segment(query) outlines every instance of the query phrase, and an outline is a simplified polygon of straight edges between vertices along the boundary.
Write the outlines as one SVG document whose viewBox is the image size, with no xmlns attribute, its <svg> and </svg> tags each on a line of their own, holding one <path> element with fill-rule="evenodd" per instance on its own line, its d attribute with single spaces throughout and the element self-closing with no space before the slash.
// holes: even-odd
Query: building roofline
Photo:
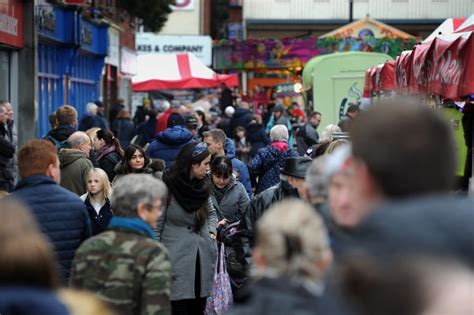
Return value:
<svg viewBox="0 0 474 315">
<path fill-rule="evenodd" d="M 282 25 L 292 25 L 296 26 L 311 25 L 336 25 L 338 24 L 343 25 L 351 22 L 347 19 L 281 19 L 245 19 L 246 27 L 253 26 L 259 26 Z M 442 23 L 446 19 L 375 19 L 389 25 L 438 25 Z"/>
</svg>

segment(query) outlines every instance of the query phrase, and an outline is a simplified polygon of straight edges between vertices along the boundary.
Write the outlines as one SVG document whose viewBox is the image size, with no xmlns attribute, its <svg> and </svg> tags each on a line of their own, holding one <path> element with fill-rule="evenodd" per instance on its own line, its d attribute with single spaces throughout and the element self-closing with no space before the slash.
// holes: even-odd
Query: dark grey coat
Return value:
<svg viewBox="0 0 474 315">
<path fill-rule="evenodd" d="M 174 197 L 172 197 L 167 208 L 162 214 L 157 225 L 158 239 L 169 251 L 172 265 L 173 277 L 171 295 L 171 300 L 193 299 L 196 298 L 194 291 L 194 284 L 196 277 L 195 273 L 196 267 L 196 259 L 199 251 L 201 276 L 200 293 L 201 297 L 206 297 L 211 295 L 213 283 L 217 253 L 217 249 L 215 241 L 210 237 L 210 233 L 216 234 L 217 218 L 216 211 L 212 205 L 211 200 L 208 201 L 208 216 L 207 223 L 203 225 L 197 234 L 194 229 L 196 218 L 194 213 L 189 213 L 181 207 Z"/>
<path fill-rule="evenodd" d="M 211 192 L 211 197 L 212 203 L 217 212 L 218 217 L 219 221 L 226 218 L 229 222 L 234 222 L 240 220 L 240 218 L 245 212 L 249 205 L 250 200 L 246 191 L 243 185 L 235 179 L 231 179 L 231 181 L 225 189 L 225 194 L 219 203 L 214 195 Z"/>
</svg>

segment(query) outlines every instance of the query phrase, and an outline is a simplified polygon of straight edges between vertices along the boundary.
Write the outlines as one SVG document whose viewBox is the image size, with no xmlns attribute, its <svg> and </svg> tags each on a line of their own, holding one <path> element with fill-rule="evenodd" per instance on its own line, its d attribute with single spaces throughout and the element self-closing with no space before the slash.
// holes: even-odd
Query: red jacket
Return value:
<svg viewBox="0 0 474 315">
<path fill-rule="evenodd" d="M 175 111 L 171 108 L 169 109 L 158 117 L 156 123 L 155 131 L 155 135 L 164 130 L 168 127 L 167 124 L 167 123 L 169 116 Z"/>
</svg>

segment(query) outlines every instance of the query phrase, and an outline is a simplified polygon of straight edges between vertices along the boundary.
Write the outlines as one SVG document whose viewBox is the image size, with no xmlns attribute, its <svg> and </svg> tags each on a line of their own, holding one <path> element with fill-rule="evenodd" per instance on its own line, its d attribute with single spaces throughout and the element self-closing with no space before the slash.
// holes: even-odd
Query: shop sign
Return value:
<svg viewBox="0 0 474 315">
<path fill-rule="evenodd" d="M 68 11 L 47 3 L 43 3 L 35 6 L 35 18 L 36 28 L 40 37 L 51 39 L 63 43 L 72 43 L 75 41 L 74 36 L 75 29 L 74 25 L 74 21 L 76 17 L 76 13 L 70 10 Z"/>
<path fill-rule="evenodd" d="M 138 54 L 151 54 L 156 53 L 167 54 L 192 53 L 206 65 L 209 66 L 212 64 L 212 39 L 208 36 L 179 36 L 157 35 L 153 33 L 136 33 L 136 49 Z"/>
<path fill-rule="evenodd" d="M 105 59 L 105 63 L 118 67 L 120 63 L 120 58 L 119 54 L 120 52 L 119 48 L 120 42 L 120 35 L 119 31 L 113 28 L 109 28 L 108 33 L 109 43 L 108 50 L 108 54 L 106 58 Z"/>
<path fill-rule="evenodd" d="M 80 23 L 80 41 L 81 49 L 88 52 L 99 55 L 107 55 L 108 49 L 108 26 L 104 25 L 97 25 L 87 21 L 81 19 L 79 25 Z"/>
<path fill-rule="evenodd" d="M 171 6 L 172 10 L 177 11 L 187 11 L 194 10 L 195 6 L 195 0 L 176 0 L 174 7 L 173 5 Z"/>
<path fill-rule="evenodd" d="M 0 0 L 0 43 L 20 48 L 23 46 L 23 6 L 22 1 L 16 0 Z"/>
<path fill-rule="evenodd" d="M 136 75 L 137 71 L 137 57 L 136 52 L 132 50 L 124 47 L 125 48 L 121 48 L 120 55 L 120 71 L 125 74 L 132 75 Z"/>
</svg>

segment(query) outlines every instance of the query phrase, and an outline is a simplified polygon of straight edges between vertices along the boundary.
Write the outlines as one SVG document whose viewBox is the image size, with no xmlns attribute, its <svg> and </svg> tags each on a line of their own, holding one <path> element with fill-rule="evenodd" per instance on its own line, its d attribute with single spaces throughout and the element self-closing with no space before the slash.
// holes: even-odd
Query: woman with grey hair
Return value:
<svg viewBox="0 0 474 315">
<path fill-rule="evenodd" d="M 235 304 L 230 313 L 235 315 L 240 314 L 316 314 L 316 310 L 323 292 L 323 282 L 324 274 L 332 260 L 332 256 L 324 223 L 321 217 L 307 204 L 298 200 L 288 200 L 271 207 L 258 222 L 257 241 L 253 252 L 254 264 L 254 282 L 235 300 Z"/>
<path fill-rule="evenodd" d="M 86 240 L 77 250 L 72 266 L 70 281 L 70 285 L 76 288 L 83 289 L 96 293 L 98 297 L 120 310 L 125 314 L 134 314 L 155 312 L 168 315 L 171 311 L 170 299 L 171 277 L 171 265 L 168 252 L 162 244 L 158 242 L 152 229 L 156 227 L 157 221 L 161 214 L 161 200 L 167 193 L 166 187 L 162 181 L 145 174 L 129 174 L 117 180 L 111 200 L 114 215 L 106 231 Z"/>
<path fill-rule="evenodd" d="M 280 181 L 280 170 L 283 166 L 285 161 L 288 157 L 297 157 L 298 153 L 292 150 L 288 143 L 289 134 L 288 133 L 288 129 L 283 125 L 275 125 L 270 132 L 270 137 L 271 143 L 265 147 L 260 149 L 248 164 L 248 168 L 251 176 L 251 179 L 255 188 L 255 193 L 257 194 L 279 183 Z"/>
</svg>

